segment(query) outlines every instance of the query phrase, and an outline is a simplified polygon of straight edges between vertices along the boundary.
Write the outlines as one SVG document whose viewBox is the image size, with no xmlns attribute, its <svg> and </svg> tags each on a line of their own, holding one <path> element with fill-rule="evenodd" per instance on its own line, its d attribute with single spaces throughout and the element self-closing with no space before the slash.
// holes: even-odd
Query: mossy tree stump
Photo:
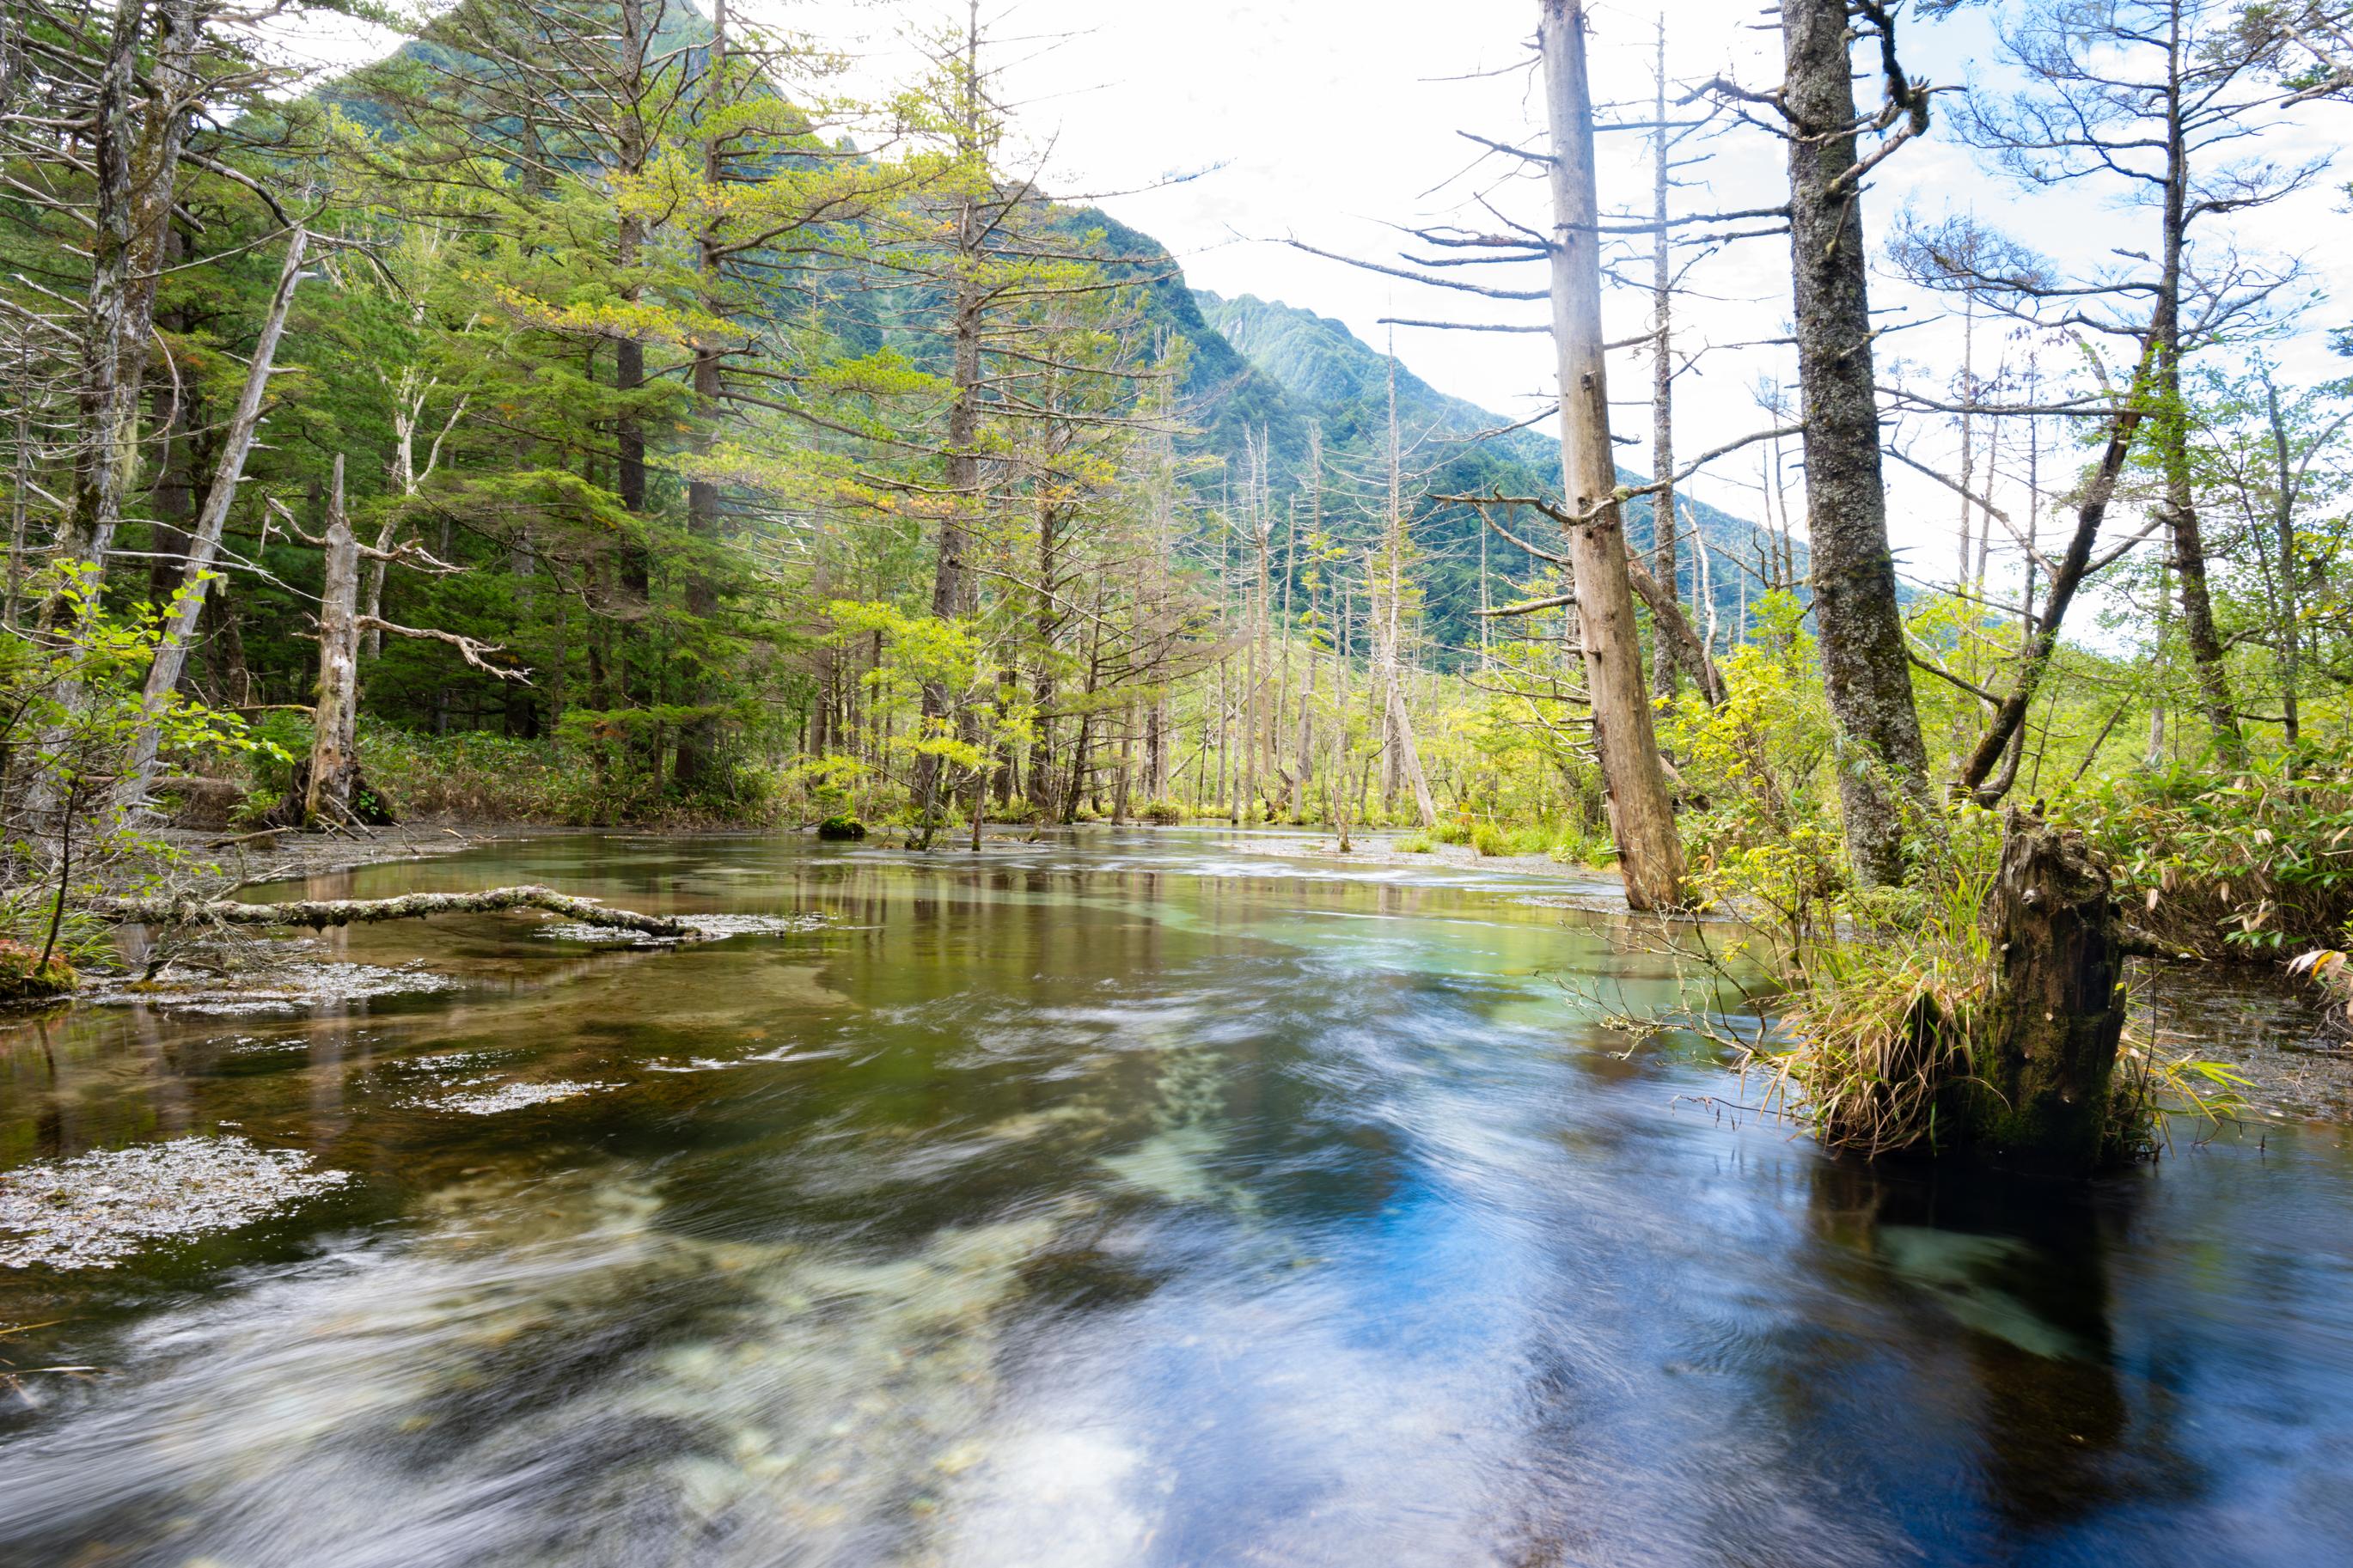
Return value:
<svg viewBox="0 0 2353 1568">
<path fill-rule="evenodd" d="M 2111 1089 L 2126 1016 L 2124 965 L 2129 944 L 2110 878 L 2091 856 L 2080 834 L 2057 829 L 2015 808 L 2008 814 L 2000 871 L 1985 918 L 1996 945 L 2000 974 L 1978 1033 L 1983 1056 L 1973 1079 L 1952 1086 L 1960 1143 L 2029 1164 L 2077 1173 L 2104 1163 L 2112 1148 Z"/>
</svg>

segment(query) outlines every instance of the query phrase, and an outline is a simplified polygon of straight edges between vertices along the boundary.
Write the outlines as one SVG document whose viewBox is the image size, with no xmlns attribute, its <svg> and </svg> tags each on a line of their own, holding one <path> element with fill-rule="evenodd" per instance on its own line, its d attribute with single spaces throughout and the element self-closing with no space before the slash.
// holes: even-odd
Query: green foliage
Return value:
<svg viewBox="0 0 2353 1568">
<path fill-rule="evenodd" d="M 2193 768 L 2132 773 L 2105 781 L 2064 802 L 2065 817 L 2083 829 L 2115 871 L 2120 892 L 2143 925 L 2181 951 L 2277 955 L 2295 946 L 2330 941 L 2353 915 L 2353 764 L 2305 773 L 2219 774 Z"/>
<path fill-rule="evenodd" d="M 98 602 L 87 567 L 69 565 L 52 585 L 63 634 L 42 641 L 10 631 L 0 633 L 0 795 L 27 806 L 0 850 L 8 874 L 0 895 L 0 925 L 33 952 L 23 983 L 38 986 L 60 952 L 101 957 L 88 931 L 72 921 L 70 905 L 113 885 L 151 886 L 187 863 L 187 856 L 153 833 L 137 795 L 143 739 L 153 742 L 145 755 L 182 765 L 270 750 L 237 719 L 176 695 L 149 704 L 142 690 L 166 610 L 111 616 Z"/>
<path fill-rule="evenodd" d="M 1702 899 L 1759 910 L 1795 944 L 1813 939 L 1847 880 L 1833 778 L 1834 731 L 1819 677 L 1813 638 L 1803 630 L 1804 607 L 1788 595 L 1775 594 L 1756 605 L 1761 640 L 1734 650 L 1722 663 L 1725 700 L 1712 709 L 1694 693 L 1686 694 L 1662 719 L 1662 743 L 1680 759 L 1688 806 L 1679 818 L 1695 891 Z"/>
<path fill-rule="evenodd" d="M 838 816 L 828 817 L 819 823 L 817 829 L 818 839 L 831 842 L 863 841 L 868 836 L 868 830 L 863 823 L 853 817 Z"/>
<path fill-rule="evenodd" d="M 611 780 L 599 780 L 583 752 L 560 742 L 512 739 L 487 731 L 461 731 L 445 736 L 421 734 L 375 721 L 362 723 L 361 750 L 369 776 L 404 817 L 484 823 L 582 825 L 612 820 Z"/>
</svg>

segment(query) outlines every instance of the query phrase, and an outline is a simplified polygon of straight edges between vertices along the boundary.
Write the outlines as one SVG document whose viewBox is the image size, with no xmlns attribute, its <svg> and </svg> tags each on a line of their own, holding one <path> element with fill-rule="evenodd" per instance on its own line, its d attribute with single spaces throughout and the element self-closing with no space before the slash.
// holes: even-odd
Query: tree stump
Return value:
<svg viewBox="0 0 2353 1568">
<path fill-rule="evenodd" d="M 2128 942 L 2110 878 L 2092 858 L 2078 833 L 2063 832 L 2014 808 L 2008 814 L 2000 871 L 1985 920 L 1998 950 L 1999 977 L 1978 1037 L 1986 1046 L 1974 1079 L 1956 1086 L 1962 1142 L 2022 1163 L 2082 1173 L 2099 1166 L 2110 1151 L 2112 1079 L 2126 1016 L 2124 965 Z"/>
</svg>

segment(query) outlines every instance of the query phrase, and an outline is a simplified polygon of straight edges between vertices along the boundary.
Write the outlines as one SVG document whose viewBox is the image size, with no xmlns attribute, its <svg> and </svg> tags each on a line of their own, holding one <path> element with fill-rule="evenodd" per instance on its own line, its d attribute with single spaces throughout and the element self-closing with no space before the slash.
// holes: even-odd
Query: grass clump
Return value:
<svg viewBox="0 0 2353 1568">
<path fill-rule="evenodd" d="M 1394 852 L 1408 854 L 1430 854 L 1433 848 L 1433 841 L 1428 834 L 1416 832 L 1400 837 L 1392 845 Z"/>
<path fill-rule="evenodd" d="M 1511 839 L 1505 831 L 1492 822 L 1481 822 L 1471 830 L 1471 843 L 1476 853 L 1482 857 L 1499 857 L 1513 853 Z"/>
</svg>

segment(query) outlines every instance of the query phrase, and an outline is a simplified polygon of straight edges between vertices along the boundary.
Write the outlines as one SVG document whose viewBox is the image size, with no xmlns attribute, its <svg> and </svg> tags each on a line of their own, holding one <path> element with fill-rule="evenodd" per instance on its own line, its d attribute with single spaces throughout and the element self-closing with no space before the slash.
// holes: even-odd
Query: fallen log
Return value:
<svg viewBox="0 0 2353 1568">
<path fill-rule="evenodd" d="M 526 908 L 541 910 L 590 924 L 630 930 L 659 938 L 693 937 L 694 929 L 677 920 L 607 907 L 539 886 L 514 886 L 471 893 L 419 893 L 381 900 L 304 900 L 268 903 L 184 898 L 104 898 L 89 903 L 90 912 L 118 922 L 175 925 L 204 923 L 319 929 L 455 913 L 479 913 Z"/>
</svg>

